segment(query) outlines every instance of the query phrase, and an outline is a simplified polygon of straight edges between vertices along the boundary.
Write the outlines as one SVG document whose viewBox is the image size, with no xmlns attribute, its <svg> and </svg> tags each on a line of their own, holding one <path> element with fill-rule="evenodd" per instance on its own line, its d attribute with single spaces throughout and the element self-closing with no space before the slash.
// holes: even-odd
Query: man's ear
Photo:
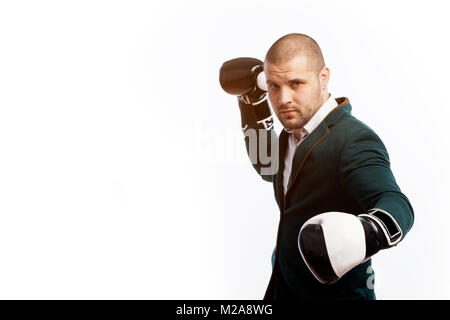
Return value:
<svg viewBox="0 0 450 320">
<path fill-rule="evenodd" d="M 321 89 L 325 89 L 329 81 L 330 75 L 330 71 L 328 67 L 325 67 L 320 71 L 319 76 L 320 85 Z"/>
</svg>

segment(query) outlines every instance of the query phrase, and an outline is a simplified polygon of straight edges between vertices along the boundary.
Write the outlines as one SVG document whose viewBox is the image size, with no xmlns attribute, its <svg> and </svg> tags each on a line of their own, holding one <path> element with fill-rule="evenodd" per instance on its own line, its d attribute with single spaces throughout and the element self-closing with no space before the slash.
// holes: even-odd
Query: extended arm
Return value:
<svg viewBox="0 0 450 320">
<path fill-rule="evenodd" d="M 382 142 L 374 132 L 367 128 L 352 134 L 342 151 L 339 167 L 342 187 L 351 196 L 358 201 L 363 210 L 358 216 L 341 212 L 329 212 L 317 215 L 307 221 L 300 230 L 298 240 L 299 249 L 305 262 L 315 277 L 322 283 L 333 283 L 340 279 L 343 275 L 381 250 L 393 247 L 402 240 L 413 224 L 414 216 L 412 208 L 407 198 L 400 190 L 391 171 L 388 154 Z"/>
</svg>

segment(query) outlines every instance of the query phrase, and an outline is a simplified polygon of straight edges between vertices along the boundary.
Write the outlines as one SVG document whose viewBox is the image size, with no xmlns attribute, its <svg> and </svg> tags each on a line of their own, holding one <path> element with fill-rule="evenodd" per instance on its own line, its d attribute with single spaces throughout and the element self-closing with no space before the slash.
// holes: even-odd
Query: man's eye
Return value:
<svg viewBox="0 0 450 320">
<path fill-rule="evenodd" d="M 274 84 L 269 84 L 269 87 L 272 88 L 278 88 L 278 85 Z"/>
<path fill-rule="evenodd" d="M 294 82 L 293 83 L 294 86 L 299 86 L 301 83 L 297 81 L 296 81 Z"/>
</svg>

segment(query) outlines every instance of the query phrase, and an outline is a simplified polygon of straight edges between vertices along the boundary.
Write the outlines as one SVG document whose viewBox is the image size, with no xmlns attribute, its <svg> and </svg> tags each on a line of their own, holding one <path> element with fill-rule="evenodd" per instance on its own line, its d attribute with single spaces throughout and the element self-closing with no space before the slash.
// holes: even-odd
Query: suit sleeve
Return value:
<svg viewBox="0 0 450 320">
<path fill-rule="evenodd" d="M 399 224 L 402 230 L 404 237 L 411 228 L 414 221 L 414 214 L 413 209 L 408 199 L 401 191 L 397 184 L 390 167 L 390 162 L 388 153 L 382 141 L 369 127 L 364 127 L 352 133 L 345 143 L 341 153 L 340 162 L 339 166 L 341 183 L 345 191 L 355 199 L 365 211 L 374 208 L 382 209 L 390 213 Z"/>
</svg>

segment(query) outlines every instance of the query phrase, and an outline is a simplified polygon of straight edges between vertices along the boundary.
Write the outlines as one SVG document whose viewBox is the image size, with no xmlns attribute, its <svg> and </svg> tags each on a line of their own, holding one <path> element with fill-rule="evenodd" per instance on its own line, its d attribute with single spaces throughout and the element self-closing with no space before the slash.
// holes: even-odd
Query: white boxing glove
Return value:
<svg viewBox="0 0 450 320">
<path fill-rule="evenodd" d="M 402 231 L 397 222 L 388 212 L 376 208 L 358 216 L 341 212 L 328 212 L 317 215 L 308 220 L 301 228 L 298 238 L 298 246 L 301 254 L 306 264 L 314 276 L 322 283 L 329 284 L 334 283 L 350 270 L 368 259 L 380 250 L 394 246 L 401 240 Z"/>
</svg>

